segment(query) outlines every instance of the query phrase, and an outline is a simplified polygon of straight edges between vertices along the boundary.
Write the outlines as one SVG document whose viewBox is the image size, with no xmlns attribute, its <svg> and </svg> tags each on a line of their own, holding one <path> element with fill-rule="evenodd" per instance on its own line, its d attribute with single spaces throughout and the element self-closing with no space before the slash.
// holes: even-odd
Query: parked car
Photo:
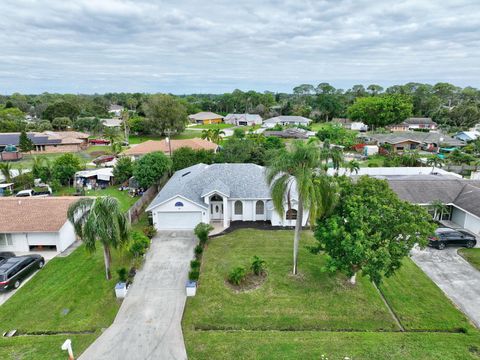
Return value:
<svg viewBox="0 0 480 360">
<path fill-rule="evenodd" d="M 457 230 L 449 228 L 439 228 L 435 230 L 435 236 L 429 237 L 429 246 L 434 247 L 441 250 L 448 246 L 464 246 L 468 248 L 473 248 L 477 243 L 475 236 L 464 230 Z"/>
<path fill-rule="evenodd" d="M 44 197 L 52 195 L 52 190 L 49 185 L 48 186 L 44 187 L 19 191 L 15 196 L 18 197 Z"/>
<path fill-rule="evenodd" d="M 109 145 L 110 143 L 110 141 L 106 139 L 91 139 L 89 140 L 90 144 L 97 145 Z"/>
<path fill-rule="evenodd" d="M 1 264 L 7 260 L 7 259 L 15 256 L 16 255 L 12 252 L 0 252 L 0 264 Z"/>
<path fill-rule="evenodd" d="M 9 258 L 0 265 L 0 291 L 5 291 L 18 288 L 21 284 L 23 280 L 36 270 L 43 268 L 45 261 L 42 256 L 34 254 L 35 255 L 30 255 L 14 257 Z"/>
</svg>

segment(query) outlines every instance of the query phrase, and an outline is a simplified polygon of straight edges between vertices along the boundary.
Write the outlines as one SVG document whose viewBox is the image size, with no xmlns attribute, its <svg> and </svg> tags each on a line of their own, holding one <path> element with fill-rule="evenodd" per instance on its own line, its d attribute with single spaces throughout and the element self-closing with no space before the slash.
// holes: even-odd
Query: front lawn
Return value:
<svg viewBox="0 0 480 360">
<path fill-rule="evenodd" d="M 357 286 L 350 286 L 342 274 L 332 275 L 322 272 L 325 256 L 312 254 L 304 247 L 315 241 L 310 233 L 304 231 L 299 254 L 299 276 L 295 277 L 291 275 L 293 231 L 263 231 L 247 229 L 233 232 L 227 235 L 210 240 L 204 254 L 197 296 L 187 300 L 183 323 L 184 333 L 189 359 L 209 359 L 232 358 L 240 359 L 275 358 L 289 359 L 306 358 L 319 359 L 323 353 L 330 359 L 342 359 L 345 355 L 357 359 L 480 359 L 479 334 L 427 276 L 409 259 L 394 277 L 387 279 L 381 287 L 385 297 L 407 332 L 401 332 L 378 292 L 367 278 L 359 277 Z M 266 259 L 269 276 L 260 288 L 238 294 L 225 284 L 226 275 L 234 266 L 248 265 L 254 254 Z M 423 332 L 408 332 L 416 330 Z"/>
<path fill-rule="evenodd" d="M 140 197 L 133 197 L 128 194 L 128 191 L 122 191 L 118 189 L 118 186 L 110 186 L 105 189 L 89 190 L 85 191 L 85 196 L 111 196 L 117 198 L 120 204 L 120 207 L 123 212 L 126 212 Z M 61 196 L 65 196 L 72 195 L 76 193 L 76 189 L 73 187 L 63 187 L 57 191 L 54 195 Z"/>
<path fill-rule="evenodd" d="M 187 127 L 189 128 L 202 129 L 225 129 L 234 127 L 234 125 L 232 124 L 218 123 L 220 124 L 201 124 Z"/>
<path fill-rule="evenodd" d="M 463 248 L 458 250 L 458 254 L 462 256 L 466 260 L 473 266 L 480 271 L 480 248 L 475 248 L 469 249 Z"/>
</svg>

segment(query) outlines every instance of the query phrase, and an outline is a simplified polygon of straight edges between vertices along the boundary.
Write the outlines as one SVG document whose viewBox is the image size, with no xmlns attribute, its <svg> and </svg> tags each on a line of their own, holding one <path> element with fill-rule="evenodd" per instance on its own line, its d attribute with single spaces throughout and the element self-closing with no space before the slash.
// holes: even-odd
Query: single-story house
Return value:
<svg viewBox="0 0 480 360">
<path fill-rule="evenodd" d="M 257 114 L 229 114 L 224 118 L 224 122 L 227 124 L 232 124 L 238 126 L 248 126 L 261 125 L 263 121 L 261 116 Z"/>
<path fill-rule="evenodd" d="M 154 226 L 158 230 L 171 230 L 175 229 L 192 230 L 200 222 L 208 223 L 217 222 L 225 228 L 229 227 L 231 222 L 238 221 L 269 221 L 274 226 L 294 226 L 297 215 L 295 194 L 292 195 L 291 209 L 281 216 L 274 209 L 269 187 L 265 178 L 265 168 L 255 164 L 198 164 L 176 172 L 146 209 L 146 211 L 151 212 Z M 303 226 L 308 222 L 308 214 L 306 211 L 303 220 Z"/>
<path fill-rule="evenodd" d="M 395 124 L 394 124 L 386 126 L 386 129 L 392 132 L 405 132 L 409 131 L 410 127 L 408 123 L 402 122 L 403 123 Z"/>
<path fill-rule="evenodd" d="M 476 131 L 462 131 L 453 136 L 455 137 L 455 138 L 465 142 L 473 141 L 477 139 L 480 135 L 480 132 Z"/>
<path fill-rule="evenodd" d="M 123 112 L 124 108 L 123 106 L 115 104 L 111 104 L 109 108 L 108 113 L 114 115 L 112 116 L 120 117 L 122 112 Z"/>
<path fill-rule="evenodd" d="M 211 112 L 198 112 L 198 113 L 190 115 L 188 117 L 191 122 L 198 124 L 204 124 L 202 125 L 213 124 L 222 123 L 224 117 L 215 113 Z"/>
<path fill-rule="evenodd" d="M 370 134 L 361 137 L 378 145 L 388 144 L 392 145 L 394 152 L 401 152 L 407 150 L 423 149 L 429 151 L 436 151 L 439 146 L 449 146 L 453 147 L 462 146 L 466 144 L 459 140 L 443 134 L 435 132 L 424 132 L 409 131 L 405 132 L 397 132 L 389 134 Z"/>
<path fill-rule="evenodd" d="M 109 185 L 113 184 L 113 168 L 109 167 L 102 167 L 104 168 L 99 168 L 87 170 L 79 171 L 75 173 L 75 184 L 82 187 L 93 188 L 97 186 L 101 187 L 105 187 Z"/>
<path fill-rule="evenodd" d="M 136 159 L 148 153 L 155 152 L 162 152 L 167 155 L 171 155 L 170 150 L 172 153 L 176 150 L 183 147 L 188 147 L 195 150 L 210 150 L 214 152 L 218 151 L 218 145 L 212 142 L 199 138 L 191 138 L 193 139 L 171 140 L 171 139 L 167 141 L 166 139 L 160 140 L 149 140 L 139 144 L 134 145 L 129 149 L 125 150 L 121 155 L 126 156 L 130 156 Z"/>
<path fill-rule="evenodd" d="M 300 116 L 288 116 L 280 115 L 282 116 L 273 117 L 268 119 L 264 121 L 263 126 L 268 128 L 272 128 L 278 125 L 284 126 L 288 126 L 292 125 L 293 126 L 297 125 L 308 126 L 312 121 L 313 120 Z"/>
<path fill-rule="evenodd" d="M 113 128 L 120 128 L 122 124 L 122 120 L 121 119 L 111 118 L 109 119 L 101 119 L 101 121 L 104 127 Z"/>
<path fill-rule="evenodd" d="M 387 127 L 389 130 L 394 132 L 399 131 L 404 131 L 418 129 L 437 130 L 438 126 L 431 118 L 425 117 L 412 117 L 407 119 L 401 123 L 388 126 Z"/>
<path fill-rule="evenodd" d="M 78 197 L 24 197 L 20 198 L 10 197 L 2 197 L 0 200 L 0 207 L 2 210 L 2 216 L 0 216 L 0 251 L 27 252 L 31 250 L 52 250 L 60 252 L 68 248 L 76 239 L 76 237 L 73 226 L 67 219 L 67 211 L 70 205 L 79 199 Z"/>
<path fill-rule="evenodd" d="M 85 133 L 73 131 L 64 131 L 60 132 L 46 131 L 41 133 L 35 132 L 31 132 L 27 133 L 27 137 L 33 142 L 34 146 L 33 152 L 50 153 L 77 152 L 85 149 L 88 145 L 88 139 L 89 135 Z M 10 144 L 18 147 L 19 143 L 20 133 L 0 133 L 0 152 L 3 152 Z"/>
<path fill-rule="evenodd" d="M 357 131 L 364 132 L 368 131 L 368 125 L 367 125 L 360 121 L 352 121 L 351 119 L 345 118 L 333 118 L 331 123 L 336 123 L 340 124 L 346 129 Z"/>
<path fill-rule="evenodd" d="M 476 180 L 466 180 L 454 176 L 442 174 L 430 175 L 399 176 L 387 177 L 386 178 L 390 186 L 397 194 L 402 199 L 429 208 L 429 212 L 433 214 L 435 210 L 431 204 L 439 200 L 449 208 L 442 216 L 442 220 L 446 220 L 452 222 L 457 227 L 463 228 L 477 235 L 480 235 L 480 181 Z"/>
<path fill-rule="evenodd" d="M 273 136 L 283 138 L 305 139 L 307 139 L 311 137 L 315 137 L 315 132 L 309 131 L 303 129 L 297 128 L 287 128 L 280 131 L 277 131 L 267 130 L 262 133 L 266 136 Z"/>
</svg>

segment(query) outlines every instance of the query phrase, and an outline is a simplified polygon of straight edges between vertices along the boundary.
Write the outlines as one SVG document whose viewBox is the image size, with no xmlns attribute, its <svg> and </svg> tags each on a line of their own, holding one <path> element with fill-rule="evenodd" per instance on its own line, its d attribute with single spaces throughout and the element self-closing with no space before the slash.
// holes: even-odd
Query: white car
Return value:
<svg viewBox="0 0 480 360">
<path fill-rule="evenodd" d="M 48 186 L 41 188 L 41 191 L 37 191 L 32 189 L 24 190 L 19 191 L 15 196 L 18 197 L 44 197 L 51 196 L 52 194 L 52 189 Z"/>
</svg>

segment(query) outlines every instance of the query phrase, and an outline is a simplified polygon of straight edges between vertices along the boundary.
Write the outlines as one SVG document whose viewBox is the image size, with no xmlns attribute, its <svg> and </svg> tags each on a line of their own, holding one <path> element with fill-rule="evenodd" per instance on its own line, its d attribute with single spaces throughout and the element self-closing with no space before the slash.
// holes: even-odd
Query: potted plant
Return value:
<svg viewBox="0 0 480 360">
<path fill-rule="evenodd" d="M 119 280 L 115 286 L 115 293 L 117 298 L 121 299 L 125 298 L 128 289 L 127 288 L 127 271 L 125 268 L 121 268 L 117 270 L 117 275 L 118 273 Z"/>
</svg>

